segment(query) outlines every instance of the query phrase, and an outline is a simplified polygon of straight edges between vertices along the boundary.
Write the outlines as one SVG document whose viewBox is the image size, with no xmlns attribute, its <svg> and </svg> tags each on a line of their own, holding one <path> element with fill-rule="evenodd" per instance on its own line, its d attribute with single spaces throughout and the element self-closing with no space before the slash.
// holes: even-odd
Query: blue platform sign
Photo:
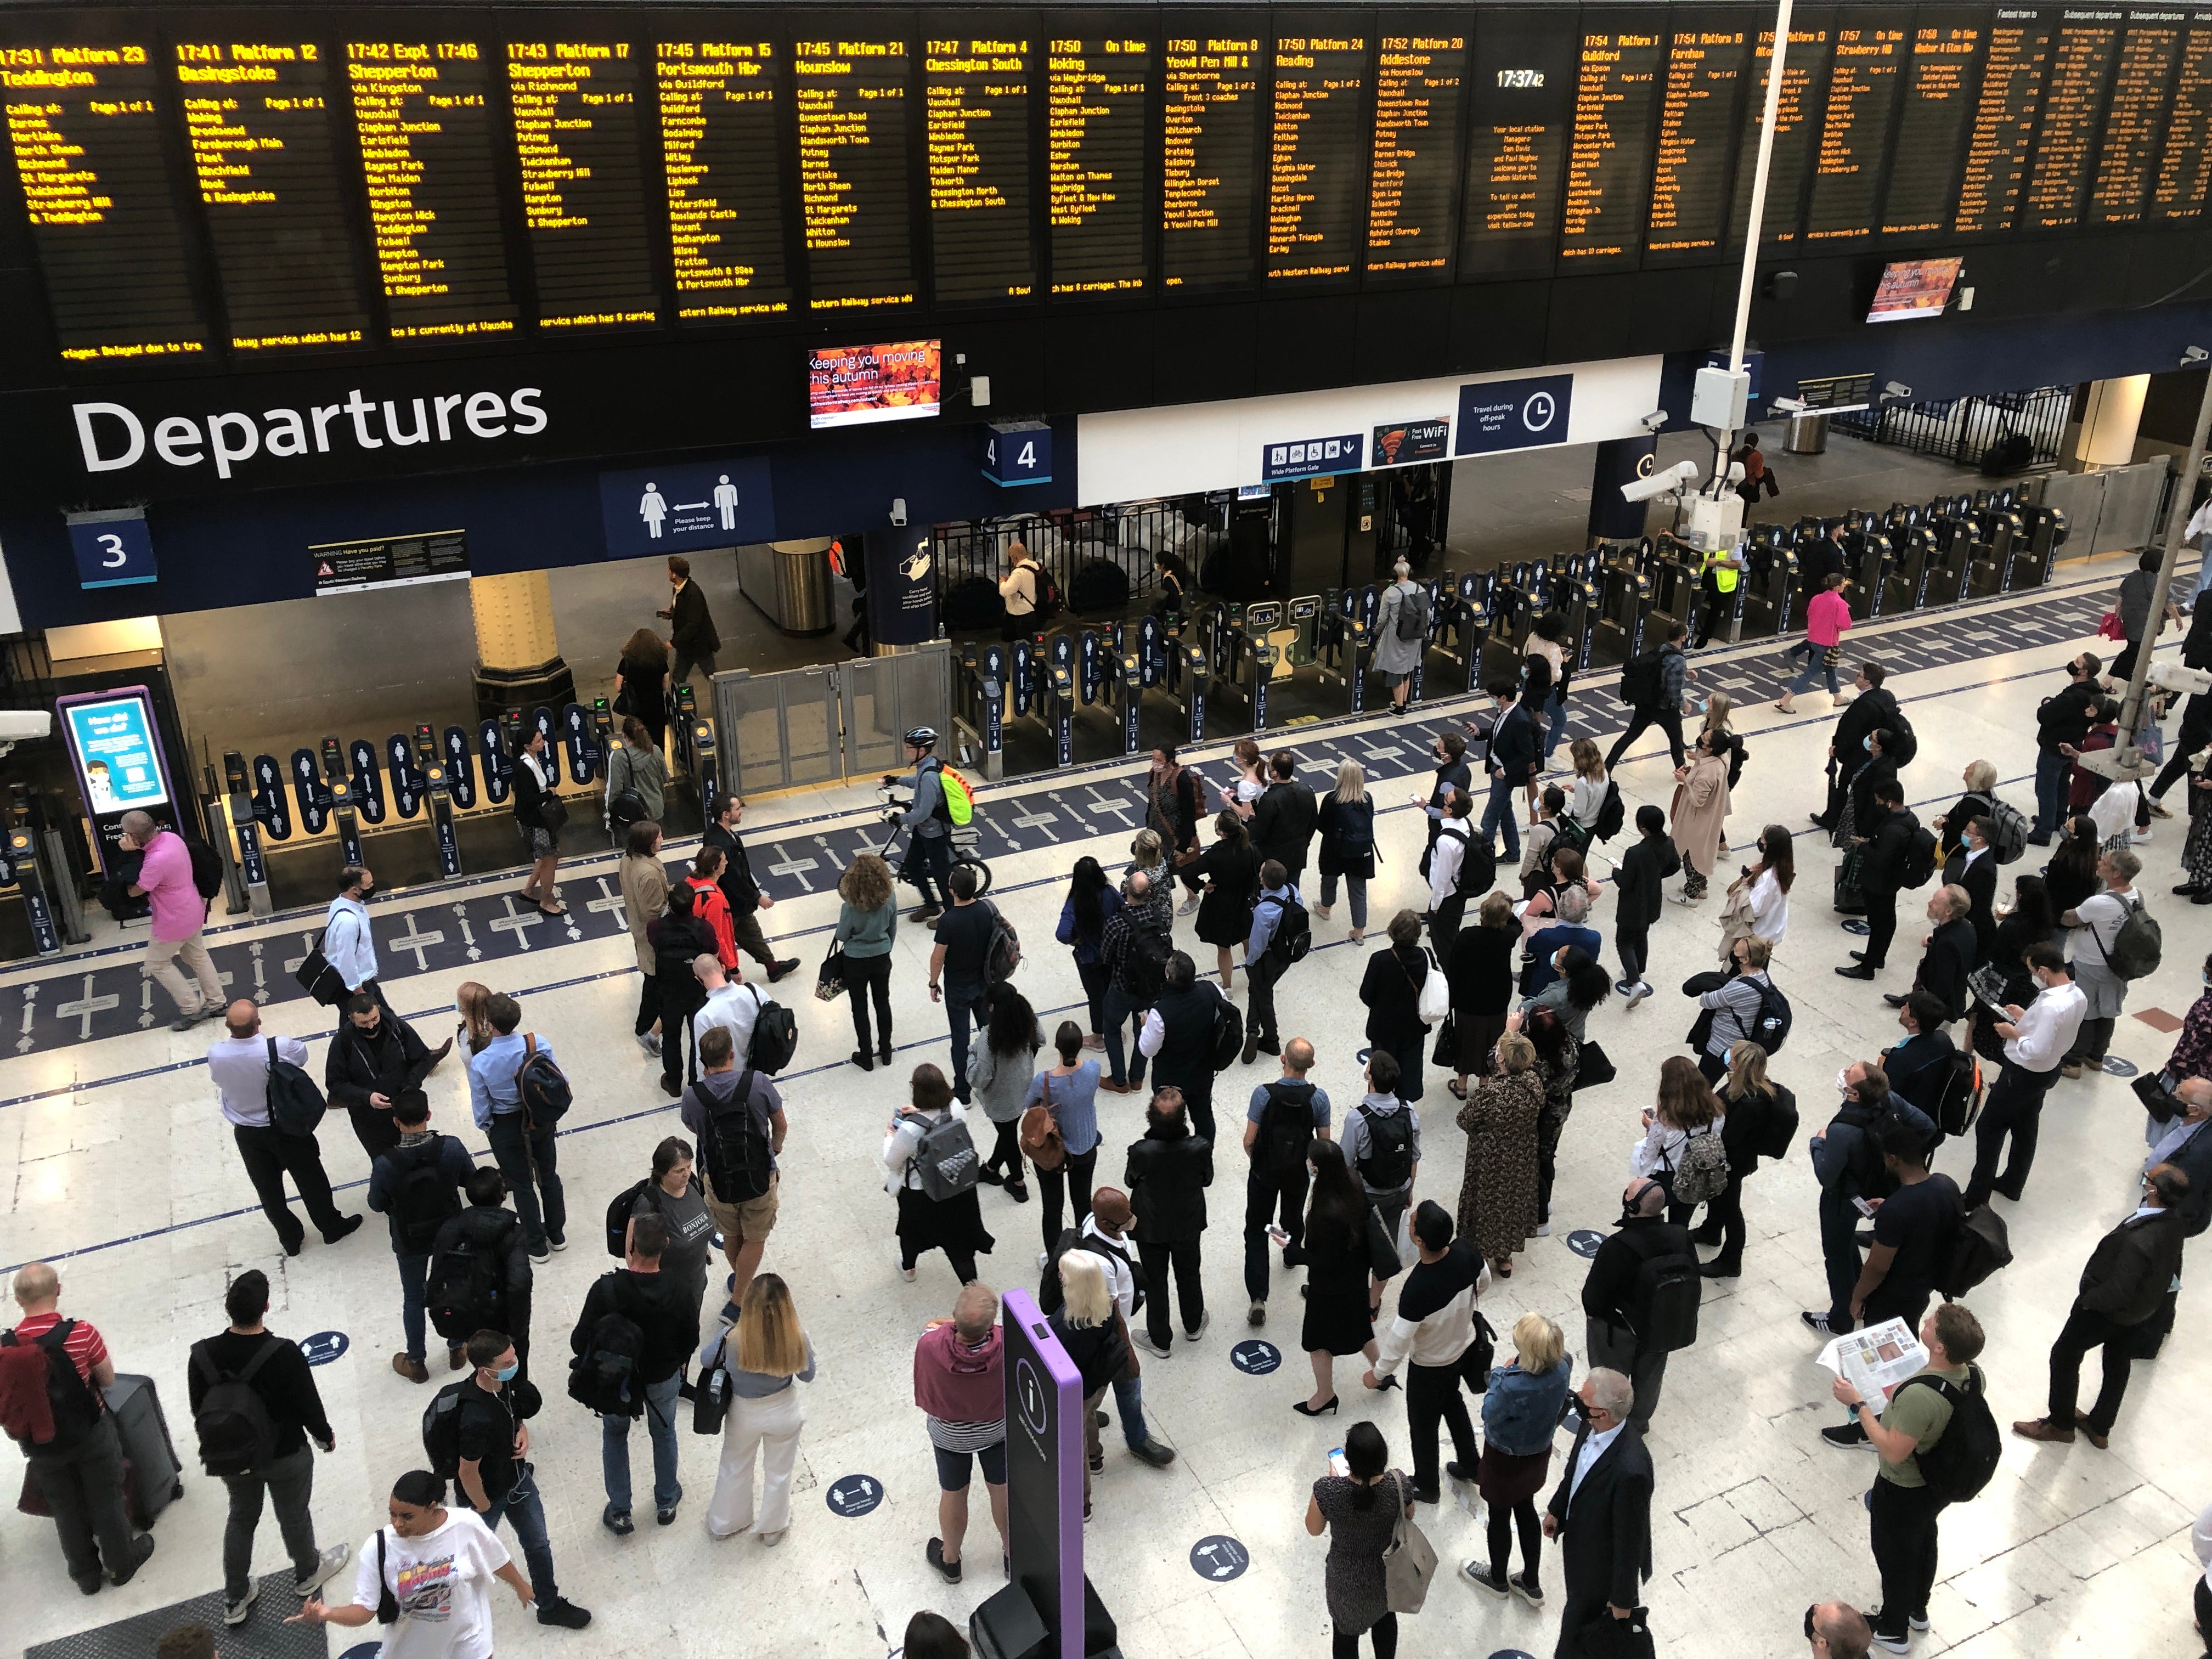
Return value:
<svg viewBox="0 0 2212 1659">
<path fill-rule="evenodd" d="M 1321 435 L 1267 444 L 1262 450 L 1261 477 L 1267 482 L 1361 471 L 1365 463 L 1366 446 L 1363 433 L 1336 435 Z"/>
<path fill-rule="evenodd" d="M 1045 422 L 994 422 L 985 428 L 982 474 L 989 481 L 1004 488 L 1051 483 L 1053 470 L 1053 430 Z"/>
<path fill-rule="evenodd" d="M 68 527 L 79 574 L 82 590 L 152 583 L 159 578 L 155 553 L 143 510 L 132 510 L 70 515 Z"/>
<path fill-rule="evenodd" d="M 775 517 L 769 464 L 763 459 L 681 464 L 600 476 L 604 536 L 608 557 L 624 558 L 764 543 L 775 538 Z"/>
<path fill-rule="evenodd" d="M 1507 452 L 1567 443 L 1573 382 L 1572 374 L 1553 374 L 1465 385 L 1461 387 L 1455 454 L 1463 456 Z"/>
</svg>

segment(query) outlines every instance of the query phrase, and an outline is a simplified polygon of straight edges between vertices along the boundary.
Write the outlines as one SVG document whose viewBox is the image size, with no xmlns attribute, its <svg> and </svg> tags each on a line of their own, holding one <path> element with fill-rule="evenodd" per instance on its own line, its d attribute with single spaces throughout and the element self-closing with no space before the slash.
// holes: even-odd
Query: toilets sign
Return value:
<svg viewBox="0 0 2212 1659">
<path fill-rule="evenodd" d="M 775 537 L 775 523 L 769 463 L 757 458 L 673 465 L 600 475 L 603 524 L 607 556 L 625 558 L 768 542 Z"/>
</svg>

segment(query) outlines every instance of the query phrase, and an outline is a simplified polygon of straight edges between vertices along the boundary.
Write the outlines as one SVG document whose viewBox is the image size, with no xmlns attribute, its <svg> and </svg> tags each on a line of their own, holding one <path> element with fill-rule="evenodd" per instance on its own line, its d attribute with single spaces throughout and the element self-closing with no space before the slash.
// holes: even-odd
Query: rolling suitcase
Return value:
<svg viewBox="0 0 2212 1659">
<path fill-rule="evenodd" d="M 104 1396 L 116 1422 L 126 1468 L 126 1493 L 132 1521 L 141 1528 L 150 1528 L 161 1512 L 182 1494 L 181 1468 L 152 1379 L 143 1375 L 119 1375 Z"/>
</svg>

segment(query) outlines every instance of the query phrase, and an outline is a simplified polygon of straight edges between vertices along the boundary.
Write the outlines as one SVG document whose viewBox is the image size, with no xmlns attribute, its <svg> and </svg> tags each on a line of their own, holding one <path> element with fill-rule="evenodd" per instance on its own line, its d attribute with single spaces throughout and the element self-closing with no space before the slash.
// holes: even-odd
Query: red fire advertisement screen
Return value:
<svg viewBox="0 0 2212 1659">
<path fill-rule="evenodd" d="M 811 351 L 809 368 L 810 426 L 817 428 L 933 416 L 939 412 L 941 343 L 934 339 L 881 344 L 819 347 Z"/>
<path fill-rule="evenodd" d="M 1945 309 L 1962 265 L 1961 258 L 1953 258 L 1892 263 L 1886 265 L 1867 319 L 1869 324 L 1940 316 Z"/>
</svg>

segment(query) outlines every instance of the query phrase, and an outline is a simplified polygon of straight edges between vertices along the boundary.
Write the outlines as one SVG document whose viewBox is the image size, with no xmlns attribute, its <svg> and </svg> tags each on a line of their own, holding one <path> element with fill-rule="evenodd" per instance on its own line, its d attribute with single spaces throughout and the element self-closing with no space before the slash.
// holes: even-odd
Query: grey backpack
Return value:
<svg viewBox="0 0 2212 1659">
<path fill-rule="evenodd" d="M 979 1180 L 980 1158 L 966 1123 L 949 1115 L 928 1124 L 907 1167 L 920 1177 L 921 1190 L 931 1201 L 942 1202 L 975 1190 Z"/>
<path fill-rule="evenodd" d="M 1669 1166 L 1659 1176 L 1674 1202 L 1685 1205 L 1709 1202 L 1724 1192 L 1729 1176 L 1729 1164 L 1719 1133 L 1709 1129 L 1690 1133 Z"/>
</svg>

